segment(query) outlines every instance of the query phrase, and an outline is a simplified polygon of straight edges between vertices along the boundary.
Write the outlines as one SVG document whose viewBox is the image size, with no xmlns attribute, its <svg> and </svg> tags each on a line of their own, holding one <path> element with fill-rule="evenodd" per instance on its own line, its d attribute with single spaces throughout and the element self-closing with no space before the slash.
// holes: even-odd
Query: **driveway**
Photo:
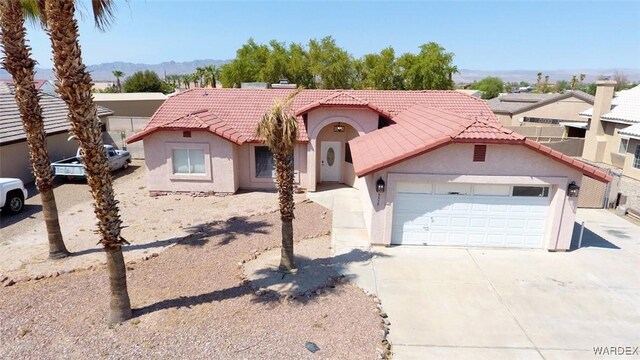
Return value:
<svg viewBox="0 0 640 360">
<path fill-rule="evenodd" d="M 540 250 L 453 248 L 433 247 L 409 247 L 373 248 L 376 254 L 371 262 L 373 283 L 365 270 L 359 269 L 347 276 L 379 296 L 391 323 L 389 338 L 393 345 L 394 359 L 448 358 L 501 359 L 582 359 L 595 357 L 593 348 L 599 346 L 640 347 L 640 228 L 608 211 L 579 209 L 578 219 L 587 225 L 581 248 L 565 253 L 551 253 Z M 579 232 L 576 227 L 575 242 Z"/>
</svg>

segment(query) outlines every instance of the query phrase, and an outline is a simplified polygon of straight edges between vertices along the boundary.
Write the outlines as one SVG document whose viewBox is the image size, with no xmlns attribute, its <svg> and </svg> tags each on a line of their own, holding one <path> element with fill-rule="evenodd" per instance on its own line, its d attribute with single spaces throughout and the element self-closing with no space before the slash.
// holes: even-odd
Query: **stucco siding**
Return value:
<svg viewBox="0 0 640 360">
<path fill-rule="evenodd" d="M 257 178 L 255 174 L 255 147 L 264 145 L 253 143 L 248 143 L 237 147 L 237 163 L 239 179 L 239 184 L 240 188 L 249 189 L 275 189 L 275 178 Z M 294 154 L 294 184 L 301 186 L 306 183 L 307 165 L 307 160 L 306 156 L 307 148 L 307 143 L 299 143 L 295 145 Z"/>
<path fill-rule="evenodd" d="M 577 204 L 577 199 L 565 197 L 567 185 L 573 180 L 579 185 L 582 177 L 581 173 L 533 151 L 518 145 L 488 145 L 486 162 L 473 162 L 473 144 L 452 144 L 406 161 L 376 173 L 367 176 L 365 180 L 369 204 L 364 204 L 373 208 L 371 216 L 371 243 L 376 244 L 389 245 L 391 238 L 391 229 L 394 189 L 394 179 L 421 179 L 434 182 L 496 183 L 509 184 L 551 184 L 549 214 L 544 247 L 555 250 L 569 249 Z M 387 182 L 387 191 L 381 195 L 378 204 L 378 195 L 375 190 L 375 181 L 381 177 Z"/>
<path fill-rule="evenodd" d="M 321 142 L 331 140 L 342 142 L 341 161 L 341 167 L 340 182 L 353 186 L 355 185 L 355 175 L 352 165 L 344 162 L 345 148 L 345 142 L 357 136 L 376 130 L 378 126 L 378 114 L 368 109 L 326 108 L 318 108 L 308 113 L 307 118 L 307 130 L 310 140 L 307 155 L 307 163 L 311 165 L 307 167 L 308 174 L 307 187 L 308 191 L 315 191 L 317 182 L 320 182 L 320 158 Z M 344 133 L 333 133 L 333 124 L 340 123 L 347 126 Z"/>
<path fill-rule="evenodd" d="M 593 105 L 574 97 L 570 97 L 537 108 L 522 112 L 513 115 L 513 125 L 518 125 L 520 119 L 526 117 L 540 118 L 555 119 L 569 121 L 585 121 L 585 119 L 579 116 L 580 113 L 592 107 Z M 523 125 L 531 125 L 538 126 L 541 124 L 535 123 L 528 123 L 524 122 Z"/>
<path fill-rule="evenodd" d="M 234 193 L 237 189 L 234 168 L 234 144 L 224 139 L 206 132 L 192 131 L 191 137 L 185 138 L 182 131 L 159 131 L 144 138 L 145 162 L 147 169 L 147 181 L 149 191 L 170 192 L 201 192 Z M 206 173 L 202 175 L 173 175 L 172 152 L 173 148 L 195 148 L 204 149 Z"/>
</svg>

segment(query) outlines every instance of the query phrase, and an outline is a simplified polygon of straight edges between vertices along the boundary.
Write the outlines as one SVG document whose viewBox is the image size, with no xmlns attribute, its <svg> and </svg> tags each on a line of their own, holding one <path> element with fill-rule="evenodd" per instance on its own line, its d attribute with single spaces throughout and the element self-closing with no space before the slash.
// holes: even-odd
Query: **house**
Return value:
<svg viewBox="0 0 640 360">
<path fill-rule="evenodd" d="M 582 157 L 597 166 L 618 168 L 622 171 L 622 176 L 618 191 L 626 198 L 626 205 L 640 209 L 640 86 L 621 91 L 614 95 L 615 81 L 604 80 L 596 82 L 597 88 L 594 106 L 580 113 L 581 116 L 588 120 L 588 125 Z"/>
<path fill-rule="evenodd" d="M 25 184 L 33 181 L 28 149 L 22 121 L 13 91 L 13 87 L 4 83 L 0 83 L 0 177 L 20 178 Z M 67 107 L 64 101 L 57 96 L 41 93 L 40 100 L 42 111 L 45 131 L 47 135 L 47 149 L 51 162 L 75 155 L 79 144 L 74 140 L 69 140 L 69 134 L 70 124 L 67 118 Z M 103 124 L 112 111 L 103 107 L 98 107 L 98 115 Z"/>
<path fill-rule="evenodd" d="M 167 98 L 168 96 L 162 93 L 150 92 L 147 93 L 144 92 L 140 93 L 93 93 L 94 102 L 98 105 L 111 109 L 114 117 L 151 117 L 154 113 Z"/>
<path fill-rule="evenodd" d="M 497 121 L 485 101 L 454 91 L 303 90 L 293 98 L 291 105 L 299 124 L 298 142 L 293 153 L 295 183 L 311 192 L 322 191 L 322 183 L 340 183 L 359 189 L 366 227 L 371 244 L 385 245 L 396 244 L 457 245 L 542 248 L 552 250 L 567 250 L 570 246 L 576 208 L 576 197 L 583 174 L 602 182 L 608 182 L 612 178 L 603 172 L 506 129 Z M 143 140 L 149 192 L 153 193 L 174 192 L 211 192 L 234 193 L 240 188 L 251 189 L 274 188 L 273 156 L 255 134 L 256 125 L 275 100 L 288 98 L 293 89 L 192 89 L 170 98 L 158 109 L 144 130 L 128 139 L 129 143 Z"/>
<path fill-rule="evenodd" d="M 119 148 L 128 150 L 134 158 L 140 159 L 144 158 L 144 151 L 141 143 L 127 146 L 123 140 L 142 130 L 149 120 L 149 119 L 169 96 L 158 92 L 143 93 L 93 93 L 94 102 L 98 105 L 111 109 L 115 113 L 107 119 L 106 128 L 106 135 L 108 138 L 108 142 Z"/>
<path fill-rule="evenodd" d="M 512 93 L 500 96 L 494 99 L 488 100 L 488 105 L 501 123 L 505 126 L 557 126 L 561 122 L 585 122 L 578 114 L 583 111 L 593 106 L 594 102 L 593 96 L 578 90 L 579 91 L 567 91 L 561 94 Z"/>
<path fill-rule="evenodd" d="M 37 79 L 33 81 L 35 86 L 37 90 L 44 93 L 55 96 L 57 96 L 57 94 L 55 88 L 55 84 L 51 81 L 44 79 Z M 1 81 L 9 85 L 13 85 L 13 79 L 2 79 Z"/>
</svg>

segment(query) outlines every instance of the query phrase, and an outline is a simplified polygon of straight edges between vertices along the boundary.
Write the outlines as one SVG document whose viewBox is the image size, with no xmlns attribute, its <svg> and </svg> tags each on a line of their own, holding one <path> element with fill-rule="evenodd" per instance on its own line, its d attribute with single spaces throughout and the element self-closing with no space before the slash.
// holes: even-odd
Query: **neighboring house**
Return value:
<svg viewBox="0 0 640 360">
<path fill-rule="evenodd" d="M 557 126 L 562 122 L 585 122 L 579 117 L 579 113 L 593 106 L 594 100 L 593 96 L 578 90 L 579 91 L 567 91 L 562 94 L 544 94 L 522 93 L 514 93 L 503 95 L 487 101 L 489 106 L 500 122 L 505 126 Z"/>
<path fill-rule="evenodd" d="M 598 164 L 604 164 L 604 167 L 612 166 L 621 170 L 623 175 L 619 190 L 621 194 L 627 197 L 627 205 L 640 209 L 640 86 L 614 94 L 615 81 L 604 80 L 596 82 L 597 88 L 594 106 L 580 113 L 582 117 L 588 119 L 588 129 L 586 134 L 584 150 L 582 156 L 585 160 Z"/>
<path fill-rule="evenodd" d="M 455 90 L 464 94 L 478 98 L 480 98 L 482 94 L 482 92 L 478 90 L 466 89 L 457 89 Z"/>
<path fill-rule="evenodd" d="M 57 94 L 55 90 L 55 84 L 52 82 L 48 80 L 44 79 L 37 79 L 33 81 L 35 85 L 37 90 L 44 93 L 55 96 L 57 96 Z M 2 79 L 1 82 L 11 85 L 13 85 L 13 79 Z"/>
<path fill-rule="evenodd" d="M 503 128 L 488 109 L 485 101 L 454 91 L 409 91 L 303 90 L 292 100 L 292 110 L 297 117 L 300 131 L 293 156 L 295 183 L 313 193 L 321 183 L 342 183 L 360 190 L 365 224 L 372 244 L 410 244 L 524 247 L 564 250 L 570 247 L 577 200 L 567 196 L 568 190 L 579 186 L 583 175 L 606 183 L 611 179 L 605 173 Z M 130 143 L 142 140 L 144 144 L 148 188 L 151 193 L 178 192 L 206 192 L 235 193 L 239 188 L 252 189 L 274 188 L 273 155 L 256 135 L 255 130 L 261 117 L 277 99 L 285 99 L 294 90 L 244 89 L 193 89 L 169 98 L 160 108 L 143 131 L 128 139 Z"/>
<path fill-rule="evenodd" d="M 168 96 L 162 93 L 93 93 L 95 103 L 113 110 L 114 114 L 110 116 L 106 125 L 107 134 L 111 143 L 118 148 L 128 150 L 131 154 L 133 158 L 144 158 L 144 151 L 142 147 L 142 143 L 131 146 L 127 146 L 123 140 L 142 130 L 149 120 L 149 119 L 168 97 Z"/>
<path fill-rule="evenodd" d="M 98 105 L 103 106 L 110 109 L 114 112 L 113 116 L 118 117 L 151 117 L 160 106 L 168 97 L 162 93 L 158 93 L 152 92 L 146 93 L 93 93 L 94 102 Z"/>
<path fill-rule="evenodd" d="M 18 178 L 27 183 L 33 181 L 28 148 L 21 118 L 12 87 L 4 83 L 0 83 L 0 177 L 7 177 Z M 69 140 L 69 135 L 70 124 L 67 118 L 67 106 L 59 97 L 41 93 L 40 102 L 42 109 L 45 131 L 47 135 L 47 149 L 51 162 L 75 155 L 79 144 L 74 140 Z M 103 107 L 98 107 L 98 115 L 103 124 L 112 111 Z"/>
</svg>

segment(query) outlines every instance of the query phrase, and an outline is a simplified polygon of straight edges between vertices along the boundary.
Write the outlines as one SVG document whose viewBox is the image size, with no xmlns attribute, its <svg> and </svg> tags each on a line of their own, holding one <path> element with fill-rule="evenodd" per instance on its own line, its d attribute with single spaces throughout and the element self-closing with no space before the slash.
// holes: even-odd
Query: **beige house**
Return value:
<svg viewBox="0 0 640 360">
<path fill-rule="evenodd" d="M 14 95 L 12 86 L 0 83 L 0 177 L 20 178 L 25 183 L 33 182 L 28 148 L 20 114 Z M 47 135 L 47 148 L 51 162 L 75 155 L 79 144 L 74 140 L 69 140 L 69 133 L 70 125 L 67 119 L 67 108 L 65 102 L 58 97 L 41 92 L 40 103 L 43 114 L 45 131 Z M 98 107 L 98 115 L 103 124 L 112 111 L 103 107 Z"/>
<path fill-rule="evenodd" d="M 640 207 L 640 86 L 621 91 L 614 95 L 614 88 L 616 81 L 597 81 L 597 89 L 594 106 L 584 111 L 580 115 L 588 120 L 589 124 L 585 140 L 584 150 L 582 155 L 584 159 L 594 163 L 602 163 L 622 170 L 623 177 L 620 189 L 621 193 L 628 197 L 628 203 L 635 207 Z"/>
<path fill-rule="evenodd" d="M 167 98 L 168 96 L 162 93 L 93 93 L 94 102 L 98 105 L 111 109 L 114 117 L 151 117 L 160 106 Z"/>
<path fill-rule="evenodd" d="M 557 126 L 562 122 L 585 122 L 578 114 L 593 106 L 594 101 L 594 97 L 581 91 L 567 91 L 562 94 L 544 94 L 522 93 L 506 94 L 490 100 L 488 100 L 488 105 L 501 123 L 505 126 Z"/>
<path fill-rule="evenodd" d="M 483 100 L 452 91 L 303 90 L 293 98 L 291 111 L 297 116 L 299 127 L 298 141 L 293 154 L 295 183 L 311 192 L 322 191 L 324 184 L 343 184 L 360 190 L 364 224 L 371 244 L 388 245 L 432 245 L 542 248 L 550 250 L 565 250 L 570 248 L 579 188 L 583 175 L 606 183 L 612 178 L 599 170 L 514 133 L 500 125 Z M 171 192 L 233 193 L 240 189 L 271 189 L 275 187 L 273 155 L 256 136 L 255 129 L 261 117 L 277 99 L 286 99 L 294 89 L 192 89 L 169 98 L 154 115 L 144 130 L 128 139 L 129 143 L 143 140 L 149 192 L 157 194 Z"/>
</svg>

